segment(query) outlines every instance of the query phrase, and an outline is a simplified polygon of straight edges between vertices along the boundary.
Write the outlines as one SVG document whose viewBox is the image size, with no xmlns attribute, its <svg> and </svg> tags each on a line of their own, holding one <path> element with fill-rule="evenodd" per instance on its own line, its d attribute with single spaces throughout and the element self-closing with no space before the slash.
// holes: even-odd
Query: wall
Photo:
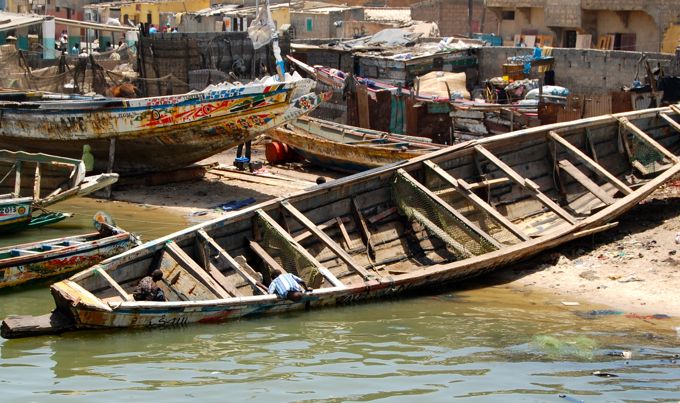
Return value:
<svg viewBox="0 0 680 403">
<path fill-rule="evenodd" d="M 597 11 L 597 21 L 596 32 L 592 32 L 594 41 L 597 41 L 597 36 L 610 33 L 636 33 L 636 51 L 655 52 L 660 49 L 660 32 L 658 27 L 650 15 L 641 11 L 632 11 L 628 13 L 627 24 L 615 11 Z"/>
<path fill-rule="evenodd" d="M 125 15 L 128 15 L 129 20 L 138 23 L 143 22 L 147 22 L 147 15 L 151 14 L 151 23 L 157 26 L 166 21 L 160 21 L 159 13 L 167 13 L 190 12 L 196 11 L 210 7 L 211 0 L 193 0 L 189 2 L 179 1 L 170 1 L 159 3 L 129 3 L 121 4 L 120 11 L 120 18 L 122 24 Z"/>
<path fill-rule="evenodd" d="M 442 36 L 467 35 L 469 29 L 468 18 L 468 0 L 429 0 L 416 3 L 411 6 L 411 17 L 413 20 L 426 21 L 432 21 L 437 23 Z M 484 10 L 484 4 L 483 0 L 473 0 L 473 5 L 472 26 L 473 32 L 485 32 L 489 33 L 497 31 L 498 21 L 494 13 Z"/>
<path fill-rule="evenodd" d="M 637 62 L 640 57 L 640 52 L 605 51 L 590 49 L 576 49 L 554 48 L 553 53 L 555 63 L 556 83 L 570 89 L 573 93 L 590 94 L 604 94 L 619 90 L 624 86 L 630 86 L 635 76 Z M 507 47 L 487 47 L 477 50 L 480 72 L 480 80 L 488 79 L 502 75 L 502 66 L 508 56 L 512 56 L 529 54 L 532 49 Z M 647 53 L 649 59 L 653 66 L 656 66 L 656 60 L 660 61 L 662 66 L 669 66 L 675 55 L 656 53 Z M 644 76 L 644 67 L 640 73 Z"/>
<path fill-rule="evenodd" d="M 398 24 L 390 23 L 385 23 L 365 21 L 344 21 L 343 26 L 343 38 L 353 38 L 365 36 L 374 34 L 382 30 L 390 28 L 394 28 L 399 26 Z"/>
</svg>

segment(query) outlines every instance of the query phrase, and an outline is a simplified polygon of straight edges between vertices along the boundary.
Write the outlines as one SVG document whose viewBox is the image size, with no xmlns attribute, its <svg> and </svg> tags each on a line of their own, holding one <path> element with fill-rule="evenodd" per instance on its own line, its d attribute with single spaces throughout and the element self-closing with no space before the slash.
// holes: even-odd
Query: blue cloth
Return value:
<svg viewBox="0 0 680 403">
<path fill-rule="evenodd" d="M 273 280 L 269 286 L 268 291 L 271 294 L 276 294 L 279 298 L 285 299 L 289 292 L 296 292 L 294 291 L 302 292 L 303 290 L 300 284 L 304 281 L 295 275 L 290 273 L 285 273 L 280 275 Z"/>
<path fill-rule="evenodd" d="M 225 211 L 233 211 L 254 203 L 256 202 L 256 199 L 251 197 L 246 199 L 240 200 L 231 200 L 216 207 L 220 208 Z"/>
</svg>

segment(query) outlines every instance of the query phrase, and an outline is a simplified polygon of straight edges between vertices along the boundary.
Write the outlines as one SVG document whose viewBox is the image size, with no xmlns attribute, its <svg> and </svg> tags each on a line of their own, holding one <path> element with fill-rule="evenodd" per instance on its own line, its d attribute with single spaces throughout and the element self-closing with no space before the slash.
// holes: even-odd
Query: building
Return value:
<svg viewBox="0 0 680 403">
<path fill-rule="evenodd" d="M 292 36 L 296 39 L 317 39 L 342 38 L 344 34 L 344 27 L 345 21 L 364 21 L 364 7 L 330 6 L 329 7 L 309 8 L 301 10 L 292 10 L 290 14 L 290 21 L 292 28 Z"/>
<path fill-rule="evenodd" d="M 441 36 L 453 36 L 468 35 L 469 33 L 488 32 L 495 32 L 498 24 L 497 16 L 493 13 L 486 11 L 483 0 L 428 0 L 415 3 L 411 5 L 411 18 L 415 20 L 435 22 L 438 25 Z M 468 11 L 471 4 L 472 8 L 472 13 L 469 17 Z"/>
<path fill-rule="evenodd" d="M 484 0 L 488 11 L 495 14 L 500 21 L 496 33 L 502 36 L 505 44 L 511 45 L 526 36 L 530 38 L 539 35 L 552 37 L 554 46 L 572 48 L 576 47 L 585 48 L 595 47 L 601 49 L 657 52 L 663 49 L 667 52 L 672 52 L 680 35 L 680 28 L 676 23 L 680 16 L 680 2 L 670 0 Z"/>
</svg>

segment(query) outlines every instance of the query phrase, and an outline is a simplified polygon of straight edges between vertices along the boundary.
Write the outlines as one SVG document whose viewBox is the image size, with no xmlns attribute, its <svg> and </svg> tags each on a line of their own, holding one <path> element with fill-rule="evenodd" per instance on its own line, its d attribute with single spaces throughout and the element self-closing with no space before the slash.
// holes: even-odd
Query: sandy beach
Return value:
<svg viewBox="0 0 680 403">
<path fill-rule="evenodd" d="M 615 310 L 643 315 L 663 314 L 675 317 L 680 317 L 680 243 L 680 187 L 677 183 L 660 189 L 642 203 L 620 218 L 618 226 L 603 233 L 593 235 L 561 246 L 553 250 L 490 275 L 489 281 L 524 290 L 529 289 L 550 293 L 566 305 L 582 302 L 608 306 Z M 169 208 L 187 217 L 190 222 L 200 222 L 228 214 L 220 209 L 218 205 L 231 201 L 240 201 L 252 198 L 256 203 L 299 191 L 307 184 L 313 186 L 317 177 L 322 176 L 328 180 L 341 177 L 339 173 L 323 170 L 300 163 L 291 163 L 281 167 L 265 165 L 263 172 L 282 178 L 289 178 L 295 186 L 287 186 L 277 183 L 258 183 L 257 176 L 245 181 L 209 173 L 201 180 L 158 186 L 135 187 L 114 191 L 113 199 Z M 235 150 L 230 150 L 200 162 L 204 164 L 219 163 L 231 166 L 235 156 Z M 253 145 L 252 160 L 265 161 L 264 144 Z"/>
</svg>

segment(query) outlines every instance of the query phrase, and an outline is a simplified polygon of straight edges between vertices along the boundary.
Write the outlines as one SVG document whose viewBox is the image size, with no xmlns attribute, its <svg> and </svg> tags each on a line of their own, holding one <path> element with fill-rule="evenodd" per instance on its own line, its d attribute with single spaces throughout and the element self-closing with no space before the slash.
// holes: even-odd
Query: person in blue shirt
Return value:
<svg viewBox="0 0 680 403">
<path fill-rule="evenodd" d="M 277 270 L 273 274 L 275 277 L 267 289 L 270 294 L 275 294 L 282 299 L 287 299 L 296 302 L 302 300 L 303 291 L 311 291 L 311 288 L 308 287 L 302 279 L 295 275 L 290 273 L 282 273 Z"/>
<path fill-rule="evenodd" d="M 157 33 L 157 28 L 152 24 L 149 29 L 149 31 L 148 29 L 149 34 L 153 34 Z"/>
</svg>

